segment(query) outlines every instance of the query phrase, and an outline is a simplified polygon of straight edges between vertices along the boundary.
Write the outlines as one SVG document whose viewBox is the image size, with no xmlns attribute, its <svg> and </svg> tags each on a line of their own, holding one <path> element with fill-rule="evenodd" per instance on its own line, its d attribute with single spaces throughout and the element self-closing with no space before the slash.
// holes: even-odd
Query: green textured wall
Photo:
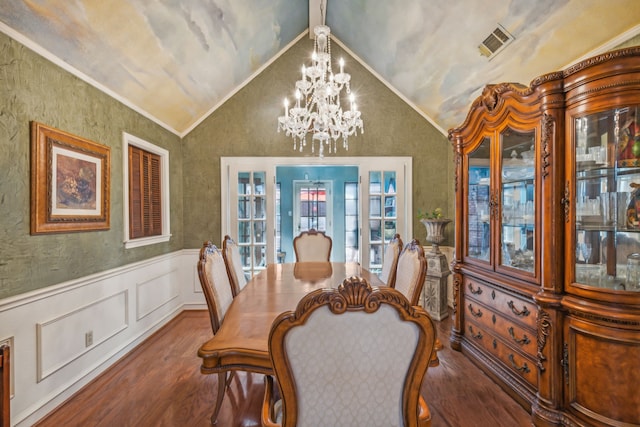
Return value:
<svg viewBox="0 0 640 427">
<path fill-rule="evenodd" d="M 640 46 L 640 35 L 637 35 L 615 47 L 615 49 L 620 49 L 628 47 L 636 46 Z"/>
<path fill-rule="evenodd" d="M 313 43 L 305 37 L 230 99 L 181 141 L 178 137 L 6 36 L 0 34 L 0 172 L 0 299 L 38 289 L 184 248 L 198 248 L 206 238 L 220 241 L 220 156 L 293 156 L 291 139 L 276 131 L 276 117 L 281 114 L 283 97 L 291 92 L 302 63 L 307 59 Z M 30 199 L 29 124 L 32 119 L 111 147 L 111 227 L 109 231 L 56 234 L 31 236 L 29 232 Z M 365 134 L 352 138 L 349 152 L 340 151 L 339 155 L 356 156 L 413 156 L 413 208 L 425 210 L 441 206 L 449 216 L 453 216 L 453 169 L 451 147 L 444 136 L 364 68 L 333 43 L 334 58 L 345 57 L 365 123 Z M 123 245 L 122 190 L 122 135 L 124 131 L 169 150 L 171 175 L 171 242 L 126 250 Z M 414 219 L 414 235 L 424 241 L 424 227 Z M 449 242 L 453 232 L 449 229 Z"/>
<path fill-rule="evenodd" d="M 258 76 L 225 103 L 184 138 L 184 243 L 186 248 L 198 248 L 204 240 L 220 241 L 220 156 L 268 156 L 281 157 L 294 155 L 291 138 L 277 132 L 277 117 L 283 113 L 282 99 L 288 95 L 291 101 L 294 82 L 299 79 L 301 64 L 307 63 L 313 44 L 309 37 L 304 37 Z M 447 216 L 453 217 L 453 174 L 452 149 L 446 137 L 363 67 L 341 50 L 337 43 L 332 43 L 334 63 L 341 55 L 346 59 L 345 70 L 352 75 L 352 88 L 363 116 L 365 133 L 351 139 L 348 153 L 339 149 L 338 156 L 413 156 L 413 209 L 429 210 L 441 206 Z M 413 228 L 416 237 L 424 243 L 425 227 L 415 218 Z M 452 243 L 453 227 L 448 230 L 448 241 Z"/>
<path fill-rule="evenodd" d="M 0 293 L 0 299 L 181 249 L 183 245 L 182 218 L 182 159 L 180 138 L 67 72 L 0 32 Z M 30 138 L 29 123 L 34 120 L 111 147 L 111 226 L 109 231 L 42 235 L 30 236 Z M 123 245 L 122 160 L 122 135 L 124 131 L 169 150 L 171 174 L 171 231 L 173 235 L 170 242 L 126 250 Z"/>
</svg>

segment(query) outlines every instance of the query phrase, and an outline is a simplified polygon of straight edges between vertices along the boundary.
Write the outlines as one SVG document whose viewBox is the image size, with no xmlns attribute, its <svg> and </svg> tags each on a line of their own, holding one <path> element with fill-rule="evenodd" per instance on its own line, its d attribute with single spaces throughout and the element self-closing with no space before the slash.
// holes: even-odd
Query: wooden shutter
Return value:
<svg viewBox="0 0 640 427">
<path fill-rule="evenodd" d="M 129 150 L 129 216 L 130 238 L 135 238 L 162 235 L 161 191 L 161 177 L 160 156 L 130 145 Z"/>
<path fill-rule="evenodd" d="M 146 153 L 145 162 L 148 165 L 149 173 L 146 177 L 148 182 L 146 183 L 148 200 L 148 211 L 145 211 L 145 224 L 147 228 L 147 236 L 162 235 L 161 209 L 161 191 L 160 168 L 160 156 L 154 154 Z"/>
<path fill-rule="evenodd" d="M 129 231 L 130 238 L 138 238 L 144 236 L 142 222 L 142 173 L 141 166 L 142 162 L 141 155 L 142 150 L 129 145 Z"/>
</svg>

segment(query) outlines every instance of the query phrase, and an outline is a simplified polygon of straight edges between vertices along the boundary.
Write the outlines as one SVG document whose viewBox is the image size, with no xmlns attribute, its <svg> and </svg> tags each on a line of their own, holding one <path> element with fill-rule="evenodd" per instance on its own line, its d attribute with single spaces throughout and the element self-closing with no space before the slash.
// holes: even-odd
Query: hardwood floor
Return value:
<svg viewBox="0 0 640 427">
<path fill-rule="evenodd" d="M 40 427 L 79 426 L 209 426 L 216 392 L 217 375 L 202 375 L 199 370 L 201 360 L 197 356 L 197 349 L 212 335 L 206 311 L 185 311 L 102 375 L 82 389 L 62 405 L 36 424 Z M 440 366 L 428 370 L 422 388 L 423 395 L 431 410 L 433 427 L 514 427 L 531 425 L 530 415 L 474 365 L 460 353 L 449 348 L 448 340 L 451 323 L 450 317 L 438 323 L 438 335 L 445 347 L 439 352 Z M 241 427 L 260 426 L 260 411 L 264 387 L 262 375 L 238 373 L 225 397 L 217 425 L 221 427 Z"/>
</svg>

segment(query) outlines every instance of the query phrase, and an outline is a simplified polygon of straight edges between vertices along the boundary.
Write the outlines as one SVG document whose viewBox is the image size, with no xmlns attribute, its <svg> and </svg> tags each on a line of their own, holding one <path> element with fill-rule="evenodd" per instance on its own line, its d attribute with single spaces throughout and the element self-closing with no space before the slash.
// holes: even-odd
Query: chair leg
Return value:
<svg viewBox="0 0 640 427">
<path fill-rule="evenodd" d="M 236 375 L 235 376 L 235 371 L 230 371 L 228 374 L 226 381 L 226 387 L 230 387 L 229 386 Z"/>
<path fill-rule="evenodd" d="M 211 417 L 211 424 L 214 425 L 217 423 L 217 418 L 222 405 L 227 385 L 227 372 L 218 372 L 218 392 L 216 398 L 216 402 L 213 415 Z"/>
<path fill-rule="evenodd" d="M 429 364 L 430 367 L 436 367 L 440 364 L 438 356 L 438 351 L 442 349 L 443 345 L 442 344 L 438 338 L 436 338 L 434 346 L 434 351 L 431 357 Z"/>
</svg>

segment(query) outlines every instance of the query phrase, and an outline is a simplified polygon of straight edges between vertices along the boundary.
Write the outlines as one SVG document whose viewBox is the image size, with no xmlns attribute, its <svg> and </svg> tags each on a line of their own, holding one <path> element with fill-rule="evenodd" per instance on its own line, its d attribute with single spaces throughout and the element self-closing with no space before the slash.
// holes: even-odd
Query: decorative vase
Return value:
<svg viewBox="0 0 640 427">
<path fill-rule="evenodd" d="M 444 232 L 447 224 L 448 224 L 452 221 L 449 219 L 421 219 L 421 221 L 425 227 L 427 232 L 426 240 L 432 244 L 432 252 L 437 254 L 440 253 L 439 247 L 438 245 L 445 239 Z"/>
</svg>

